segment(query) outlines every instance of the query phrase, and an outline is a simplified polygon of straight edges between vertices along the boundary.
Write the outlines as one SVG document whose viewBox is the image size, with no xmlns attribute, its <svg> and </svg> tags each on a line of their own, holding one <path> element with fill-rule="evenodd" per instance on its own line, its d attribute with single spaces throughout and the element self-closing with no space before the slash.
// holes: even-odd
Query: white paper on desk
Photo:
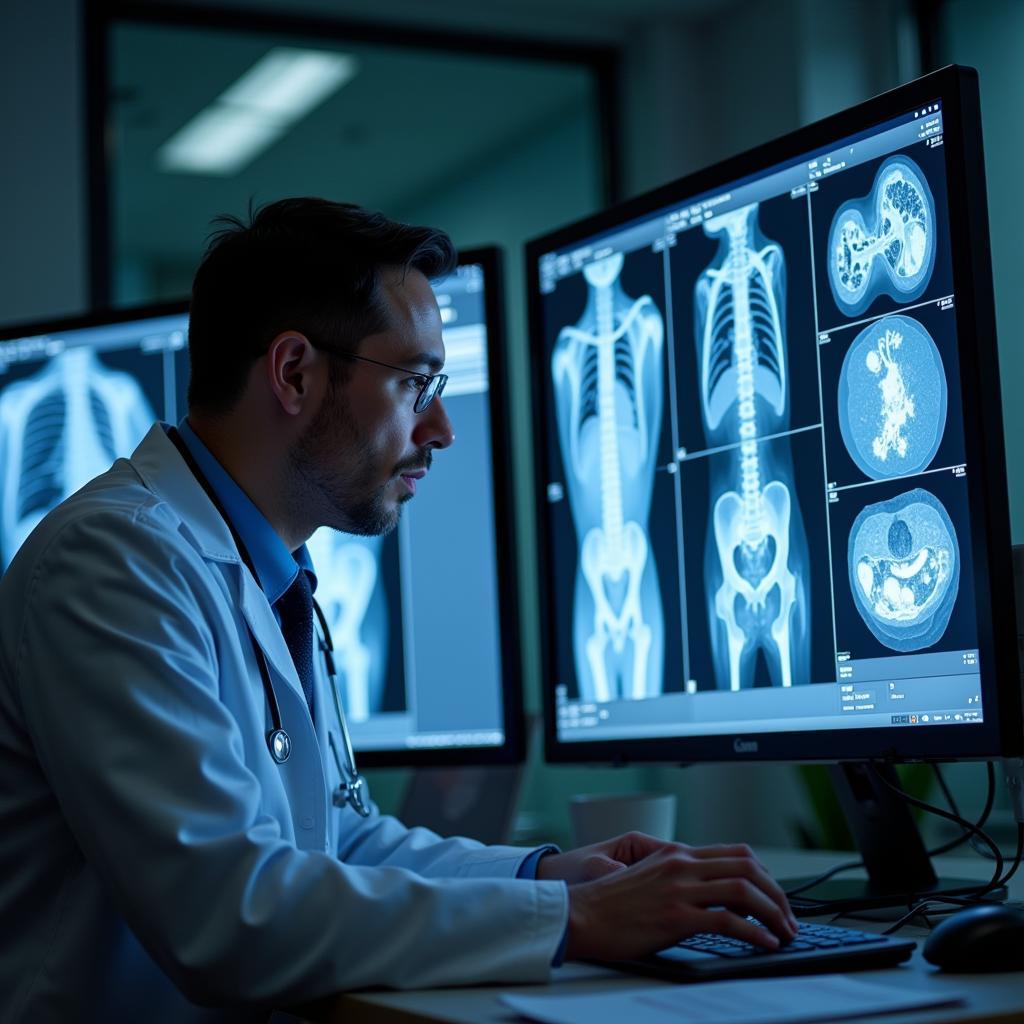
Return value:
<svg viewBox="0 0 1024 1024">
<path fill-rule="evenodd" d="M 666 1024 L 797 1024 L 957 1004 L 964 1000 L 957 992 L 932 993 L 852 979 L 837 974 L 644 987 L 593 995 L 522 996 L 509 993 L 502 994 L 503 1002 L 526 1018 L 550 1024 Z"/>
</svg>

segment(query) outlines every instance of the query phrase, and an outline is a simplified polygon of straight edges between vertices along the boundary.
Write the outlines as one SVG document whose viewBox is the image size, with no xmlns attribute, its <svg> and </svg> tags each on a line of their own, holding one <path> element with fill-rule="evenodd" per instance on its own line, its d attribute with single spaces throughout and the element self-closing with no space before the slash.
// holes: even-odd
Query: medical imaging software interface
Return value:
<svg viewBox="0 0 1024 1024">
<path fill-rule="evenodd" d="M 443 398 L 460 443 L 438 454 L 415 499 L 405 506 L 399 528 L 387 537 L 356 537 L 321 528 L 307 542 L 317 575 L 316 595 L 331 628 L 338 685 L 356 750 L 501 746 L 505 740 L 485 308 L 483 266 L 464 265 L 434 285 L 441 312 L 449 378 Z M 120 457 L 130 456 L 156 418 L 177 423 L 187 410 L 187 314 L 181 313 L 0 342 L 0 447 L 3 569 L 44 514 Z"/>
<path fill-rule="evenodd" d="M 563 742 L 730 733 L 965 723 L 982 719 L 956 322 L 949 239 L 941 104 L 933 103 L 824 150 L 541 255 L 538 266 L 544 349 L 547 489 L 544 501 L 553 563 L 549 564 L 557 735 Z"/>
</svg>

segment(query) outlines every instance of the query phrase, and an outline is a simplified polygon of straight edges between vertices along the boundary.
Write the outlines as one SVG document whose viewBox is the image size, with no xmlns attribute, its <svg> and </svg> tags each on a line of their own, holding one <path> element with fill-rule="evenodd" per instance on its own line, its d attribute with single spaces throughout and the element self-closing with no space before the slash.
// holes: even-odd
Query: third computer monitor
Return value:
<svg viewBox="0 0 1024 1024">
<path fill-rule="evenodd" d="M 1019 748 L 1021 729 L 1005 474 L 976 74 L 952 67 L 708 170 L 531 243 L 527 250 L 539 446 L 537 492 L 545 632 L 547 753 L 554 760 L 836 759 L 874 757 L 984 757 Z"/>
</svg>

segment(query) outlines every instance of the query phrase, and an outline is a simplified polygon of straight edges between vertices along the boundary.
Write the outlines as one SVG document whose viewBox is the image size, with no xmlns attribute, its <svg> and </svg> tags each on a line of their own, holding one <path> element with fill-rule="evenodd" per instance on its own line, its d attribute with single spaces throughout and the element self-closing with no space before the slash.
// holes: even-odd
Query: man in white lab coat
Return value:
<svg viewBox="0 0 1024 1024">
<path fill-rule="evenodd" d="M 786 899 L 746 847 L 690 848 L 631 835 L 572 853 L 491 846 L 437 836 L 331 798 L 342 781 L 344 743 L 310 622 L 309 597 L 316 581 L 303 544 L 320 525 L 363 535 L 390 531 L 434 457 L 454 440 L 443 402 L 441 320 L 428 280 L 453 268 L 454 254 L 446 235 L 324 200 L 294 199 L 266 206 L 247 224 L 231 222 L 215 237 L 196 276 L 191 314 L 189 416 L 176 428 L 156 423 L 137 450 L 45 517 L 0 583 L 0 988 L 0 1021 L 237 1021 L 349 988 L 543 980 L 562 957 L 622 958 L 650 952 L 695 931 L 715 930 L 770 946 L 796 930 Z"/>
</svg>

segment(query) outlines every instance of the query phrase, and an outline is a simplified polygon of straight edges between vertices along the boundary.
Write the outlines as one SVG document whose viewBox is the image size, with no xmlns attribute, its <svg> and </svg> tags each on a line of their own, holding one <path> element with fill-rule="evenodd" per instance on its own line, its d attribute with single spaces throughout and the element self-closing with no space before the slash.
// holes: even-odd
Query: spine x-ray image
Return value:
<svg viewBox="0 0 1024 1024">
<path fill-rule="evenodd" d="M 896 314 L 876 321 L 859 333 L 847 353 L 840 374 L 838 398 L 839 420 L 843 441 L 851 457 L 864 474 L 875 480 L 920 472 L 929 465 L 939 449 L 945 427 L 947 408 L 947 383 L 939 351 L 927 330 L 916 319 Z"/>
<path fill-rule="evenodd" d="M 647 531 L 662 410 L 664 322 L 651 297 L 629 298 L 619 280 L 625 260 L 622 254 L 614 254 L 586 266 L 582 272 L 588 287 L 587 304 L 577 324 L 560 330 L 551 364 L 560 441 L 578 546 L 573 618 L 574 657 L 581 699 L 601 702 L 657 696 L 663 689 L 664 620 L 656 569 Z"/>
<path fill-rule="evenodd" d="M 47 512 L 94 477 L 107 469 L 116 458 L 130 455 L 156 418 L 140 386 L 130 375 L 104 367 L 91 347 L 70 347 L 49 361 L 37 374 L 11 384 L 0 393 L 0 455 L 3 467 L 2 519 L 4 566 L 8 565 L 22 543 Z"/>
<path fill-rule="evenodd" d="M 857 610 L 877 641 L 898 652 L 910 652 L 935 645 L 945 632 L 957 596 L 960 573 L 960 552 L 953 524 L 943 504 L 928 491 L 918 488 L 885 502 L 867 506 L 858 514 L 851 529 L 848 552 L 850 583 Z"/>
<path fill-rule="evenodd" d="M 846 203 L 836 212 L 829 234 L 829 280 L 837 305 L 848 315 L 856 315 L 865 310 L 875 297 L 885 292 L 898 302 L 909 301 L 921 295 L 927 286 L 935 262 L 936 240 L 934 199 L 923 173 L 915 162 L 905 156 L 890 158 L 879 169 L 870 193 L 863 198 Z"/>
<path fill-rule="evenodd" d="M 379 536 L 354 536 L 321 528 L 306 542 L 317 574 L 316 597 L 323 611 L 332 635 L 335 667 L 347 718 L 353 722 L 362 722 L 382 710 L 388 655 L 388 612 L 380 565 L 383 538 Z"/>
<path fill-rule="evenodd" d="M 695 288 L 695 325 L 703 421 L 709 445 L 731 447 L 735 454 L 716 460 L 710 490 L 711 516 L 706 555 L 708 609 L 717 687 L 733 691 L 753 686 L 758 649 L 762 649 L 774 684 L 785 687 L 807 680 L 810 654 L 810 616 L 805 587 L 809 556 L 799 508 L 793 498 L 792 459 L 786 442 L 759 443 L 758 437 L 778 433 L 788 427 L 788 393 L 785 327 L 785 259 L 780 245 L 763 239 L 757 225 L 757 203 L 707 220 L 704 233 L 721 240 L 714 262 L 700 275 Z"/>
</svg>

